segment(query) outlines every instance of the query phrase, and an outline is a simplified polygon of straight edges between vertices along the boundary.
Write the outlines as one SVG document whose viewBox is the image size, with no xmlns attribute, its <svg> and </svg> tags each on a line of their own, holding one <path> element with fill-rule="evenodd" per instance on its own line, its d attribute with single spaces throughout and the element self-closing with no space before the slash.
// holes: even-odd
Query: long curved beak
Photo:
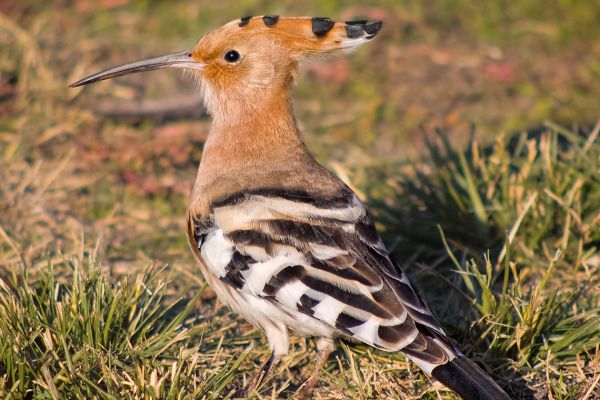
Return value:
<svg viewBox="0 0 600 400">
<path fill-rule="evenodd" d="M 81 86 L 103 80 L 117 77 L 129 74 L 146 71 L 165 68 L 176 68 L 185 69 L 202 70 L 203 64 L 194 60 L 190 51 L 185 51 L 137 61 L 130 63 L 114 67 L 86 77 L 70 85 L 72 88 Z"/>
</svg>

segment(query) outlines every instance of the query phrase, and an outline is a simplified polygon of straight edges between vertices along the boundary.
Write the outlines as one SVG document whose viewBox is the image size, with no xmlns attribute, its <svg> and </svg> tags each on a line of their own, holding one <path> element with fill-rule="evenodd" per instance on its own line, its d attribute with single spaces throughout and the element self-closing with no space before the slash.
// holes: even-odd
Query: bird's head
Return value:
<svg viewBox="0 0 600 400">
<path fill-rule="evenodd" d="M 231 109 L 233 103 L 245 102 L 248 107 L 258 104 L 264 99 L 272 97 L 268 94 L 286 93 L 293 80 L 298 62 L 303 59 L 349 51 L 371 40 L 380 30 L 382 23 L 363 21 L 335 22 L 327 18 L 264 16 L 262 17 L 245 17 L 228 23 L 223 26 L 209 32 L 199 40 L 193 50 L 170 54 L 129 63 L 100 72 L 80 80 L 70 86 L 75 87 L 132 73 L 164 68 L 177 68 L 191 70 L 201 84 L 209 111 Z"/>
</svg>

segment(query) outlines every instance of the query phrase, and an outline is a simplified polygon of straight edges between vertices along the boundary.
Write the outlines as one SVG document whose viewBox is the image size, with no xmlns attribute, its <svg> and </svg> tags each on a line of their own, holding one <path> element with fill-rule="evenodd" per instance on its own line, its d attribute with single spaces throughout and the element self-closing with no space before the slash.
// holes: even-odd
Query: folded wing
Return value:
<svg viewBox="0 0 600 400">
<path fill-rule="evenodd" d="M 403 351 L 429 374 L 433 368 L 454 358 L 457 354 L 427 307 L 413 289 L 405 274 L 390 260 L 388 252 L 377 233 L 370 217 L 359 200 L 350 189 L 344 188 L 336 198 L 322 198 L 303 192 L 265 189 L 239 193 L 213 203 L 211 215 L 202 221 L 194 219 L 194 236 L 201 255 L 211 272 L 222 281 L 244 293 L 266 299 L 291 313 L 299 312 L 331 326 L 340 334 L 387 351 Z"/>
</svg>

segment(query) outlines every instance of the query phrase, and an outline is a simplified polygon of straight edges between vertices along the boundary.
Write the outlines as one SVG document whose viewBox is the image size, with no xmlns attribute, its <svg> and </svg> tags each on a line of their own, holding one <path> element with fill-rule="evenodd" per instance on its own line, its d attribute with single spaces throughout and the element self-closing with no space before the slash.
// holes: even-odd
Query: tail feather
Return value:
<svg viewBox="0 0 600 400">
<path fill-rule="evenodd" d="M 449 362 L 438 366 L 432 370 L 432 376 L 461 396 L 465 400 L 510 400 L 508 394 L 502 389 L 480 368 L 475 363 L 463 356 L 458 356 Z"/>
</svg>

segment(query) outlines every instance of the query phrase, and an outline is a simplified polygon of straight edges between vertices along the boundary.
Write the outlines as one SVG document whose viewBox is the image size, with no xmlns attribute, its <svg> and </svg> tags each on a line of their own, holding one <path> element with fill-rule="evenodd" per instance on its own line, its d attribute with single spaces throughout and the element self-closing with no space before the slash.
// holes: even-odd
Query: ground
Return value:
<svg viewBox="0 0 600 400">
<path fill-rule="evenodd" d="M 353 55 L 303 65 L 295 92 L 296 112 L 308 145 L 318 158 L 355 188 L 368 204 L 389 247 L 414 280 L 444 326 L 466 353 L 484 366 L 515 398 L 599 398 L 600 292 L 600 201 L 598 125 L 600 102 L 600 2 L 492 1 L 482 5 L 465 0 L 446 2 L 380 1 L 358 6 L 358 2 L 230 2 L 113 0 L 40 2 L 4 0 L 0 6 L 0 375 L 0 397 L 25 398 L 222 398 L 232 393 L 267 357 L 266 342 L 259 332 L 219 305 L 195 267 L 184 236 L 184 211 L 209 126 L 189 78 L 166 71 L 142 74 L 79 89 L 67 89 L 68 83 L 110 65 L 189 48 L 206 30 L 247 14 L 313 15 L 345 20 L 361 17 L 385 21 L 380 37 Z M 316 396 L 322 398 L 455 398 L 401 357 L 343 342 L 326 367 Z M 312 340 L 294 339 L 291 353 L 259 392 L 261 397 L 289 396 L 308 374 L 315 352 Z"/>
</svg>

